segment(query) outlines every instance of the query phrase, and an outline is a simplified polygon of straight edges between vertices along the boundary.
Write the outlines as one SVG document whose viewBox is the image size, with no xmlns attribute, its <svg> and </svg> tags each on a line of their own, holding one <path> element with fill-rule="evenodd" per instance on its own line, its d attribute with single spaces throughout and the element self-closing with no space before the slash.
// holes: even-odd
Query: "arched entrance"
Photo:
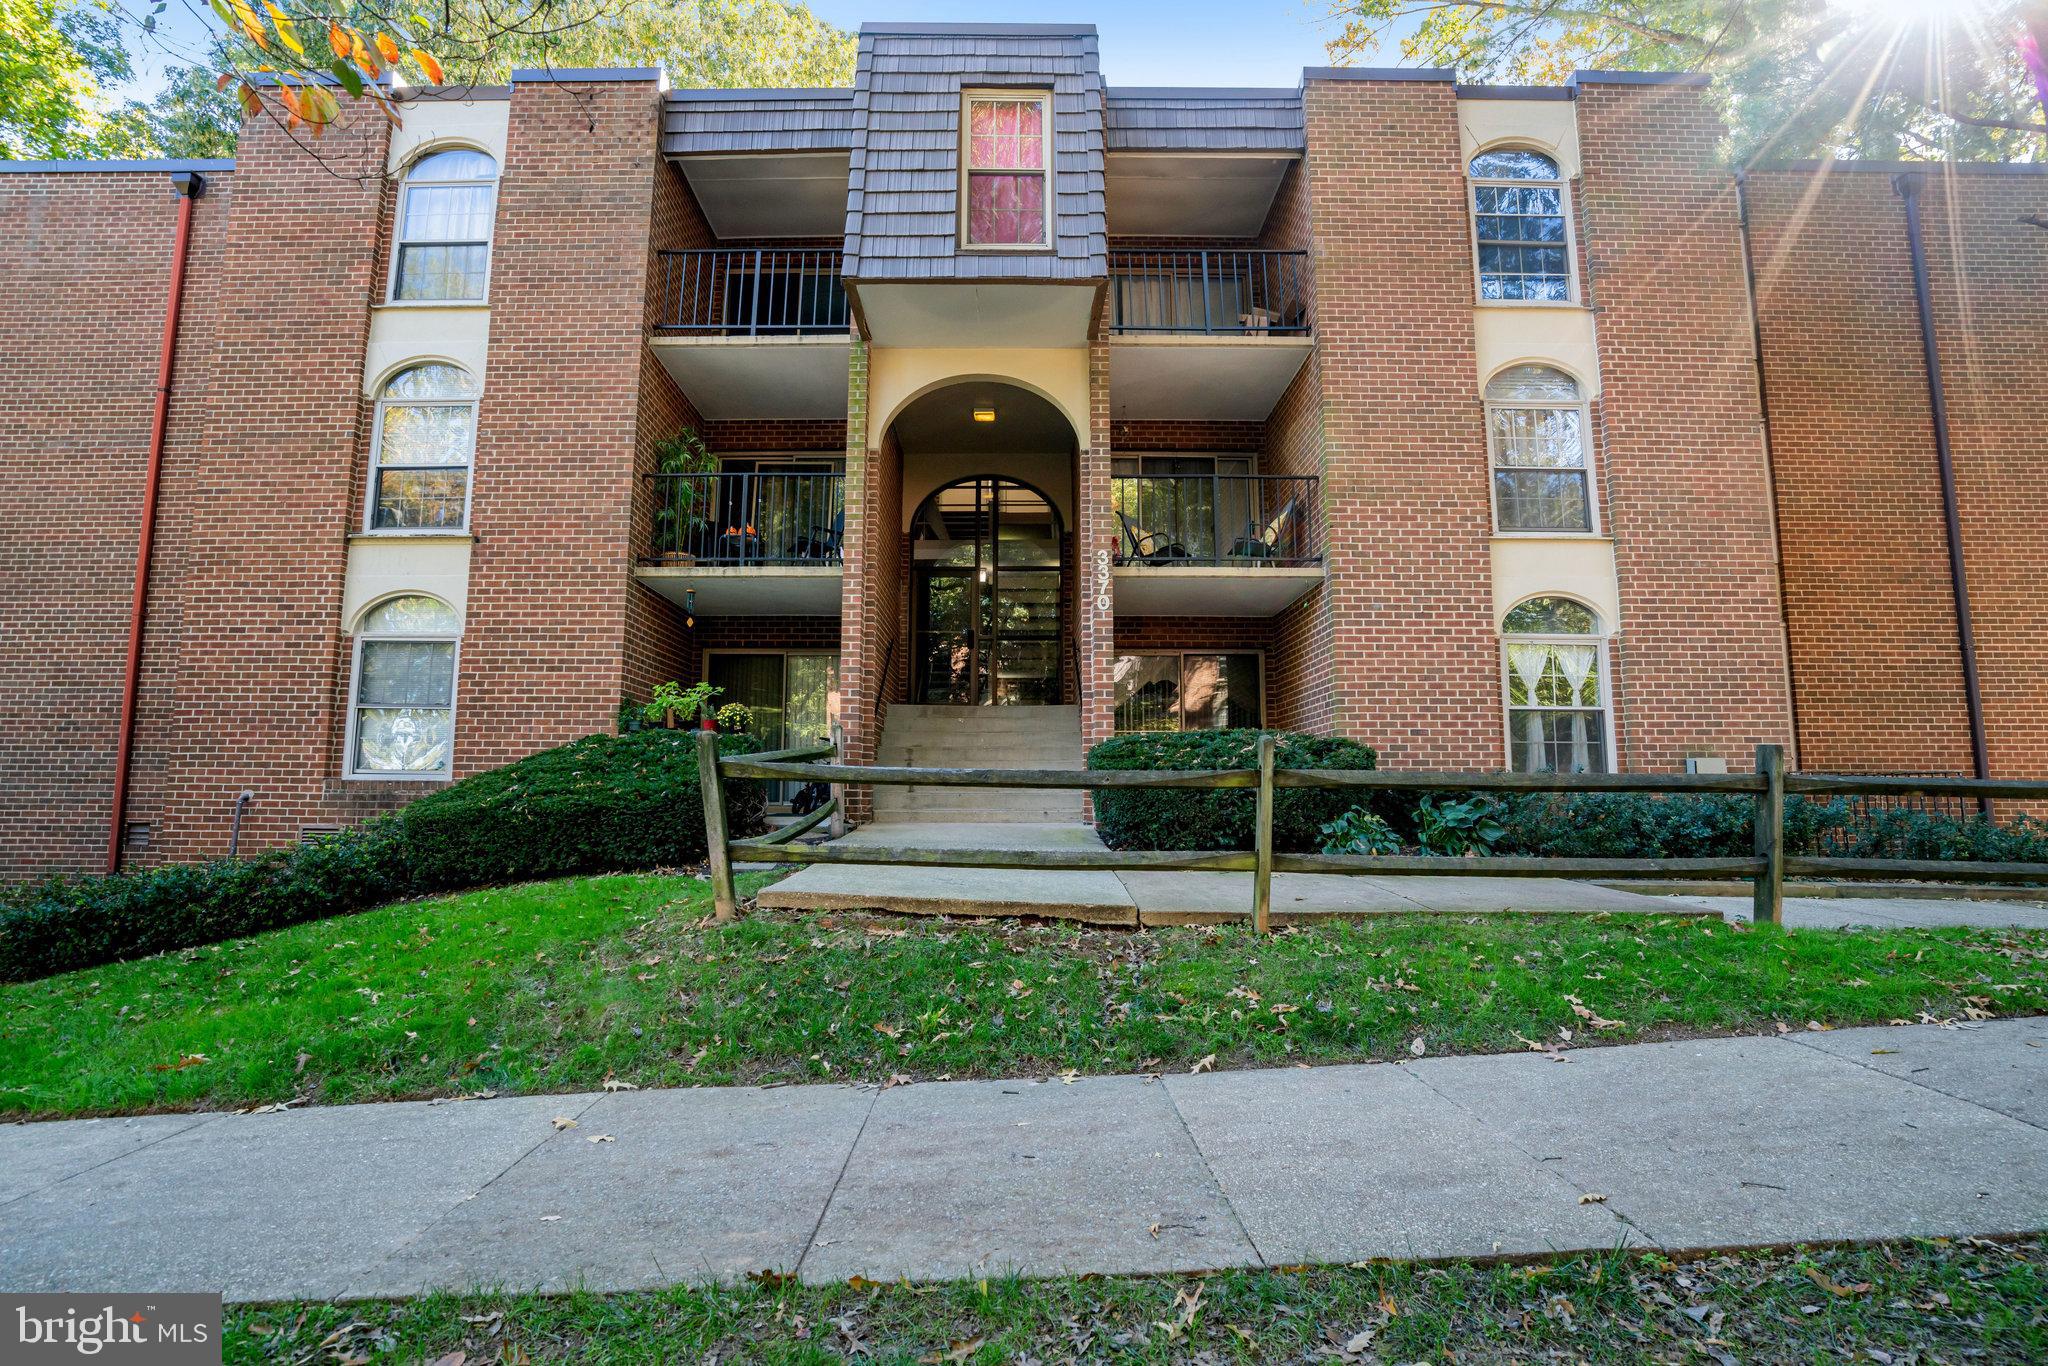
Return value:
<svg viewBox="0 0 2048 1366">
<path fill-rule="evenodd" d="M 1063 654 L 1061 520 L 1057 505 L 1040 490 L 1017 479 L 978 474 L 943 485 L 923 500 L 911 519 L 911 700 L 918 703 L 965 705 L 1051 705 L 1060 701 Z"/>
</svg>

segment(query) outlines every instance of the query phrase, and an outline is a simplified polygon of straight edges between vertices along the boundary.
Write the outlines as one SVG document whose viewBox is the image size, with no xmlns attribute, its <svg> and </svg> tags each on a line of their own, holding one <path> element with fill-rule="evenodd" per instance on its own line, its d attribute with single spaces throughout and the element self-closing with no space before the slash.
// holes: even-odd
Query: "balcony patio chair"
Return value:
<svg viewBox="0 0 2048 1366">
<path fill-rule="evenodd" d="M 1169 540 L 1164 533 L 1141 533 L 1122 510 L 1117 510 L 1116 515 L 1123 533 L 1126 549 L 1125 558 L 1127 562 L 1157 564 L 1189 559 L 1189 552 L 1177 542 Z"/>
<path fill-rule="evenodd" d="M 843 507 L 834 515 L 830 527 L 814 526 L 795 540 L 793 547 L 797 558 L 805 560 L 837 561 L 842 553 L 845 514 Z"/>
<path fill-rule="evenodd" d="M 1283 558 L 1283 547 L 1291 548 L 1292 524 L 1296 509 L 1295 500 L 1289 500 L 1263 529 L 1253 524 L 1247 525 L 1245 533 L 1236 540 L 1230 549 L 1230 558 L 1269 561 Z"/>
</svg>

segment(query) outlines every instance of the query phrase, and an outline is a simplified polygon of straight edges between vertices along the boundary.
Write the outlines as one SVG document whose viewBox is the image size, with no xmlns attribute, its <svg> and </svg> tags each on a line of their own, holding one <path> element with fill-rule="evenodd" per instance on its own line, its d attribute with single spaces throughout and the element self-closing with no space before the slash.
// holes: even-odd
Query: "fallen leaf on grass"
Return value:
<svg viewBox="0 0 2048 1366">
<path fill-rule="evenodd" d="M 1426 1045 L 1423 1037 L 1417 1036 L 1408 1044 L 1408 1052 L 1415 1057 L 1422 1057 L 1426 1052 Z"/>
<path fill-rule="evenodd" d="M 899 1085 L 907 1085 L 912 1083 L 912 1078 L 907 1074 L 894 1073 L 887 1078 L 882 1089 L 885 1091 Z"/>
<path fill-rule="evenodd" d="M 982 1345 L 985 1339 L 978 1336 L 970 1339 L 950 1341 L 948 1350 L 942 1353 L 935 1352 L 918 1359 L 922 1366 L 939 1366 L 943 1363 L 963 1363 L 972 1357 Z"/>
<path fill-rule="evenodd" d="M 1819 1287 L 1831 1295 L 1842 1298 L 1850 1298 L 1869 1293 L 1873 1287 L 1870 1282 L 1861 1282 L 1846 1286 L 1833 1281 L 1816 1267 L 1806 1267 L 1803 1273 Z"/>
<path fill-rule="evenodd" d="M 466 1352 L 458 1349 L 447 1353 L 435 1359 L 431 1366 L 464 1366 L 467 1360 Z"/>
<path fill-rule="evenodd" d="M 1569 1003 L 1574 1014 L 1597 1029 L 1614 1029 L 1627 1027 L 1624 1021 L 1604 1018 L 1588 1007 L 1576 995 L 1567 995 L 1564 999 Z"/>
<path fill-rule="evenodd" d="M 152 1064 L 152 1070 L 160 1072 L 167 1072 L 183 1070 L 192 1067 L 206 1064 L 209 1060 L 206 1055 L 196 1053 L 182 1056 L 177 1062 L 170 1064 Z"/>
<path fill-rule="evenodd" d="M 1199 1074 L 1204 1072 L 1213 1071 L 1216 1060 L 1216 1055 L 1212 1053 L 1197 1060 L 1189 1069 L 1191 1074 Z"/>
<path fill-rule="evenodd" d="M 602 1082 L 602 1087 L 605 1091 L 636 1090 L 641 1089 L 636 1085 L 616 1078 L 613 1073 L 608 1071 Z"/>
</svg>

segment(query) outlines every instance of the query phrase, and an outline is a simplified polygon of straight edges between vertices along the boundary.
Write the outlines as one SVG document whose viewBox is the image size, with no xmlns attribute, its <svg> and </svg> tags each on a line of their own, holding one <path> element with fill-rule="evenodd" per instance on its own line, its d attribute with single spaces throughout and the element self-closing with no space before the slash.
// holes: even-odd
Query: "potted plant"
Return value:
<svg viewBox="0 0 2048 1366">
<path fill-rule="evenodd" d="M 718 707 L 715 714 L 716 728 L 728 734 L 738 734 L 750 732 L 754 719 L 754 711 L 744 703 L 732 702 Z"/>
<path fill-rule="evenodd" d="M 673 679 L 656 686 L 651 699 L 642 709 L 643 718 L 651 724 L 660 724 L 669 729 L 676 729 L 679 721 L 686 721 L 694 716 L 701 718 L 703 729 L 716 729 L 711 703 L 723 690 L 702 680 L 686 689 Z"/>
<path fill-rule="evenodd" d="M 675 478 L 661 480 L 666 493 L 654 513 L 655 546 L 664 558 L 686 561 L 695 559 L 705 531 L 711 524 L 704 508 L 713 502 L 709 479 Z M 656 471 L 663 476 L 708 475 L 718 472 L 718 461 L 693 427 L 682 427 L 674 435 L 657 442 L 654 448 Z"/>
</svg>

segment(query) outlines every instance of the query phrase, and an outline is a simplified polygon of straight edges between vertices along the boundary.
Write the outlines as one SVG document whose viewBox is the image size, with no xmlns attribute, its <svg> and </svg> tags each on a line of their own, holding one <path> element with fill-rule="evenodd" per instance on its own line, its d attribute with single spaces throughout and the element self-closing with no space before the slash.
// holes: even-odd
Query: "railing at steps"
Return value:
<svg viewBox="0 0 2048 1366">
<path fill-rule="evenodd" d="M 714 734 L 699 733 L 699 766 L 717 918 L 729 919 L 738 905 L 731 869 L 735 855 L 763 862 L 877 864 L 1089 871 L 1252 871 L 1252 921 L 1259 933 L 1270 932 L 1271 878 L 1275 872 L 1357 875 L 1742 878 L 1752 882 L 1754 920 L 1783 925 L 1783 882 L 1788 875 L 1857 879 L 1906 878 L 1936 882 L 2018 882 L 2048 885 L 2048 864 L 1786 856 L 1784 814 L 1787 793 L 1818 795 L 1935 792 L 1982 798 L 2048 800 L 2048 782 L 1807 774 L 1787 776 L 1780 746 L 1758 746 L 1755 772 L 1743 774 L 1442 773 L 1336 769 L 1279 769 L 1274 735 L 1260 736 L 1257 768 L 1210 771 L 942 769 L 833 764 L 838 749 L 829 743 L 745 756 L 719 757 Z M 1273 843 L 1273 800 L 1281 787 L 1380 791 L 1622 792 L 1705 795 L 1746 794 L 1755 798 L 1754 853 L 1751 857 L 1649 858 L 1375 856 L 1279 853 Z M 837 811 L 846 784 L 1055 789 L 1257 789 L 1253 851 L 1125 851 L 812 846 L 791 843 Z M 834 783 L 836 799 L 804 820 L 757 838 L 730 840 L 722 784 L 724 776 Z"/>
</svg>

